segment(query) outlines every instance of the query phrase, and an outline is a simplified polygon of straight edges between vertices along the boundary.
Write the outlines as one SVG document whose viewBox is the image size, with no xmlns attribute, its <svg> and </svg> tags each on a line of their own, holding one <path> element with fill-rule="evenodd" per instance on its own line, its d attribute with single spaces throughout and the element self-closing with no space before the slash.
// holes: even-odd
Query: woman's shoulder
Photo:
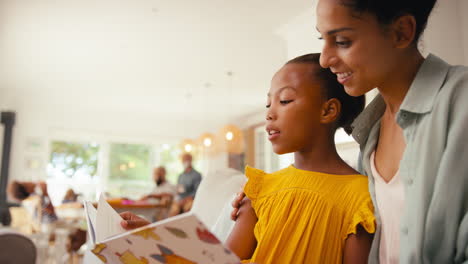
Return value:
<svg viewBox="0 0 468 264">
<path fill-rule="evenodd" d="M 429 61 L 428 66 L 428 70 L 423 74 L 425 86 L 430 85 L 435 85 L 439 87 L 439 92 L 437 98 L 439 100 L 444 100 L 444 98 L 453 98 L 452 94 L 457 92 L 459 89 L 466 90 L 468 83 L 468 66 L 458 65 L 452 65 L 437 57 L 433 55 L 431 55 L 425 60 Z M 460 98 L 460 100 L 467 99 L 465 98 Z M 464 94 L 468 96 L 468 92 Z"/>
<path fill-rule="evenodd" d="M 450 118 L 452 113 L 459 115 L 459 109 L 465 109 L 468 98 L 468 67 L 459 65 L 455 66 L 449 65 L 447 73 L 441 85 L 438 90 L 436 98 L 433 99 L 434 110 L 432 114 L 438 116 L 442 115 L 446 115 L 446 118 Z M 438 119 L 444 121 L 445 123 L 445 119 Z"/>
<path fill-rule="evenodd" d="M 449 92 L 452 94 L 451 98 L 459 101 L 463 101 L 464 105 L 466 101 L 468 96 L 468 66 L 462 66 L 456 65 L 458 66 L 451 66 L 448 72 L 446 81 L 444 86 L 446 90 L 452 90 L 447 92 Z"/>
</svg>

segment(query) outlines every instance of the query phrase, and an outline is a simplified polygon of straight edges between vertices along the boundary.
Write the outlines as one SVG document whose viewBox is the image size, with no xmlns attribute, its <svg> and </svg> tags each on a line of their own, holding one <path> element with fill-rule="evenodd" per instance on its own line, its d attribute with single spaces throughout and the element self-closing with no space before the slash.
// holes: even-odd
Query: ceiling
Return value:
<svg viewBox="0 0 468 264">
<path fill-rule="evenodd" d="M 188 1 L 176 0 L 60 0 L 0 0 L 0 7 L 0 90 L 10 100 L 5 104 L 10 107 L 17 105 L 63 111 L 78 111 L 114 113 L 130 112 L 141 113 L 156 120 L 161 117 L 174 119 L 207 120 L 219 124 L 240 116 L 244 116 L 262 109 L 271 76 L 287 57 L 286 42 L 277 34 L 278 29 L 312 5 L 312 0 L 278 1 L 256 0 L 219 1 L 211 0 Z"/>
</svg>

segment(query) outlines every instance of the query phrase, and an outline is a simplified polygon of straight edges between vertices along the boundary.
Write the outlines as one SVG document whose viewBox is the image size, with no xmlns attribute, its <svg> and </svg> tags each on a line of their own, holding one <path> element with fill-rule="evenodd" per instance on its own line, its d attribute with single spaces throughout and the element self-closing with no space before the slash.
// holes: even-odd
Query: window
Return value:
<svg viewBox="0 0 468 264">
<path fill-rule="evenodd" d="M 49 166 L 50 175 L 52 174 L 59 177 L 67 176 L 71 178 L 75 177 L 80 177 L 80 175 L 89 176 L 95 176 L 97 172 L 98 160 L 99 145 L 92 143 L 79 143 L 75 142 L 53 141 L 51 144 L 51 150 Z"/>
<path fill-rule="evenodd" d="M 132 199 L 138 199 L 151 191 L 154 187 L 152 176 L 152 171 L 154 167 L 162 165 L 166 168 L 168 181 L 176 183 L 179 175 L 183 170 L 180 158 L 181 150 L 174 144 L 135 144 L 124 142 L 114 143 L 103 140 L 96 143 L 88 141 L 51 140 L 50 145 L 50 159 L 47 167 L 48 177 L 47 182 L 51 187 L 49 193 L 54 204 L 60 204 L 67 189 L 71 188 L 81 195 L 79 199 L 96 200 L 101 192 L 105 192 L 111 197 L 126 197 Z M 194 168 L 202 169 L 201 162 L 194 156 Z"/>
<path fill-rule="evenodd" d="M 123 144 L 111 143 L 109 153 L 109 164 L 110 180 L 115 181 L 147 180 L 150 178 L 151 170 L 151 147 L 147 145 L 137 144 Z"/>
<path fill-rule="evenodd" d="M 178 177 L 183 170 L 183 167 L 180 160 L 181 151 L 174 145 L 164 145 L 159 154 L 159 164 L 163 165 L 166 169 L 166 178 L 169 182 L 173 183 L 177 183 Z"/>
<path fill-rule="evenodd" d="M 94 199 L 96 195 L 96 187 L 99 182 L 98 172 L 100 164 L 99 155 L 101 148 L 99 144 L 91 142 L 54 141 L 52 141 L 50 147 L 50 157 L 47 169 L 48 176 L 47 180 L 48 186 L 54 186 L 54 188 L 48 188 L 49 194 L 54 204 L 60 203 L 67 189 L 73 187 L 74 191 L 79 193 L 82 199 Z"/>
<path fill-rule="evenodd" d="M 149 192 L 153 187 L 151 173 L 153 165 L 152 163 L 153 149 L 151 145 L 142 144 L 110 143 L 108 151 L 108 168 L 105 168 L 109 175 L 103 175 L 106 180 L 104 184 L 103 189 L 110 197 L 125 197 L 133 199 L 138 199 L 144 194 Z"/>
</svg>

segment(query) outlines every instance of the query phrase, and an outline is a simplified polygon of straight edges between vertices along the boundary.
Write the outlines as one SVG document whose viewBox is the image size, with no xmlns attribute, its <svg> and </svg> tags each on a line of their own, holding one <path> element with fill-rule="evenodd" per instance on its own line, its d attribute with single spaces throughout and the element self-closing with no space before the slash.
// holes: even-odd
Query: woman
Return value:
<svg viewBox="0 0 468 264">
<path fill-rule="evenodd" d="M 348 95 L 359 96 L 377 87 L 380 94 L 364 111 L 354 123 L 353 135 L 361 147 L 361 173 L 369 176 L 369 188 L 375 207 L 378 227 L 369 258 L 369 263 L 468 263 L 468 145 L 464 144 L 468 123 L 468 114 L 464 105 L 468 100 L 468 71 L 466 67 L 452 66 L 433 55 L 424 58 L 416 47 L 436 0 L 419 1 L 413 0 L 376 1 L 360 0 L 319 0 L 317 8 L 317 28 L 324 40 L 321 62 L 322 67 L 329 68 L 336 74 L 339 82 L 343 84 Z M 243 195 L 233 203 L 236 207 Z"/>
<path fill-rule="evenodd" d="M 380 93 L 355 122 L 353 135 L 361 146 L 363 173 L 369 176 L 370 191 L 380 219 L 380 228 L 375 239 L 370 257 L 370 262 L 393 263 L 460 263 L 468 261 L 468 188 L 468 145 L 463 144 L 465 132 L 468 127 L 468 115 L 463 106 L 468 99 L 468 69 L 464 67 L 453 67 L 431 54 L 425 60 L 417 48 L 418 41 L 426 25 L 428 17 L 436 1 L 374 1 L 352 0 L 346 1 L 320 0 L 317 9 L 317 28 L 325 40 L 321 60 L 322 67 L 330 68 L 344 86 L 347 93 L 354 96 L 361 95 L 377 87 Z"/>
</svg>

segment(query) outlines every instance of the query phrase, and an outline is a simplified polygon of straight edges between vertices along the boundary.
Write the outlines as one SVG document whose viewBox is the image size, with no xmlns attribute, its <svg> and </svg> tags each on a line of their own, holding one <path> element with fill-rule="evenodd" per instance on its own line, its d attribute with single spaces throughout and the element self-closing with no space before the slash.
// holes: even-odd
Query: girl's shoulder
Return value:
<svg viewBox="0 0 468 264">
<path fill-rule="evenodd" d="M 248 180 L 244 187 L 244 191 L 247 196 L 251 199 L 255 199 L 259 196 L 260 192 L 265 193 L 272 191 L 276 188 L 281 185 L 281 182 L 286 180 L 284 176 L 287 176 L 291 174 L 290 167 L 288 167 L 272 173 L 268 173 L 262 170 L 258 169 L 248 166 L 246 166 L 245 170 L 245 174 Z"/>
<path fill-rule="evenodd" d="M 290 167 L 285 168 L 272 173 L 268 173 L 260 169 L 255 168 L 248 166 L 246 166 L 245 171 L 245 175 L 249 181 L 255 182 L 259 184 L 260 182 L 264 182 L 266 179 L 267 181 L 281 176 L 290 175 L 291 171 Z"/>
<path fill-rule="evenodd" d="M 344 187 L 348 189 L 358 191 L 356 192 L 368 191 L 368 177 L 364 175 L 358 174 L 354 175 L 350 175 L 346 176 L 346 179 Z"/>
</svg>

